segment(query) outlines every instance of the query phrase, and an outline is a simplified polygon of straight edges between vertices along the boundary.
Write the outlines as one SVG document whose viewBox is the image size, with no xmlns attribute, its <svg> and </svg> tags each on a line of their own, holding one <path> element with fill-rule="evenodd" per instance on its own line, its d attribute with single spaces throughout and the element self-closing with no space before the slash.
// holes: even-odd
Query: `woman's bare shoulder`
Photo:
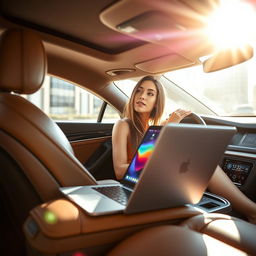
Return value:
<svg viewBox="0 0 256 256">
<path fill-rule="evenodd" d="M 114 130 L 119 130 L 125 132 L 129 132 L 129 125 L 126 119 L 119 119 L 114 125 Z"/>
<path fill-rule="evenodd" d="M 114 126 L 125 128 L 125 127 L 129 128 L 129 125 L 127 119 L 121 119 L 117 120 Z"/>
</svg>

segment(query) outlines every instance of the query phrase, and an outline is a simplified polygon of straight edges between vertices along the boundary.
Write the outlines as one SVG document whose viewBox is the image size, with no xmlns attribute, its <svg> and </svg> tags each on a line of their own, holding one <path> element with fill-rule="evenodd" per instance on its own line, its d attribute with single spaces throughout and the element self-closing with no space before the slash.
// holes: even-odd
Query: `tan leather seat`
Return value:
<svg viewBox="0 0 256 256">
<path fill-rule="evenodd" d="M 181 255 L 197 256 L 214 255 L 218 256 L 223 255 L 227 256 L 244 255 L 256 255 L 256 245 L 255 241 L 256 233 L 256 225 L 244 221 L 236 218 L 221 214 L 209 214 L 205 215 L 198 215 L 187 220 L 179 226 L 166 225 L 150 228 L 139 232 L 118 244 L 108 255 L 111 256 L 131 255 L 135 256 L 144 255 L 156 255 L 160 256 Z"/>
<path fill-rule="evenodd" d="M 63 133 L 55 123 L 38 108 L 22 97 L 17 94 L 30 94 L 35 92 L 42 86 L 47 69 L 47 62 L 44 47 L 40 39 L 32 32 L 19 29 L 7 31 L 2 34 L 0 40 L 0 164 L 0 187 L 1 205 L 6 207 L 6 215 L 10 216 L 11 221 L 15 220 L 15 225 L 20 227 L 26 218 L 29 211 L 34 207 L 39 204 L 62 196 L 57 188 L 60 186 L 83 185 L 90 184 L 96 184 L 96 181 L 90 174 L 80 163 L 73 154 L 73 151 L 69 142 Z"/>
</svg>

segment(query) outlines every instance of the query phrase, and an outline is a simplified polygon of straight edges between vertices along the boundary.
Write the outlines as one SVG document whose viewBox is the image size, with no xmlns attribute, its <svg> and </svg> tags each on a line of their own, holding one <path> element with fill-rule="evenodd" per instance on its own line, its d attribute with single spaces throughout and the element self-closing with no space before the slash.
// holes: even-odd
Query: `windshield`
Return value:
<svg viewBox="0 0 256 256">
<path fill-rule="evenodd" d="M 164 74 L 164 76 L 196 98 L 217 114 L 221 116 L 254 116 L 256 112 L 256 63 L 254 57 L 253 59 L 233 67 L 210 73 L 204 73 L 201 65 L 189 68 L 174 71 Z"/>
<path fill-rule="evenodd" d="M 201 65 L 168 72 L 162 75 L 160 79 L 165 88 L 167 99 L 167 113 L 178 108 L 184 108 L 189 109 L 199 114 L 226 116 L 255 116 L 256 112 L 256 62 L 254 58 L 241 64 L 215 72 L 209 73 L 205 73 Z M 132 90 L 139 78 L 129 80 L 117 81 L 114 83 L 129 96 Z"/>
</svg>

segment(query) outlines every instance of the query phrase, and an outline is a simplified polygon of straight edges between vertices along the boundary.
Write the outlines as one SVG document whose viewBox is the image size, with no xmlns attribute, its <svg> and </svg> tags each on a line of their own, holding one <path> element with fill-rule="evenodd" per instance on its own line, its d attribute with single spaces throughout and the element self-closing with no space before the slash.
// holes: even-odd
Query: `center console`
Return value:
<svg viewBox="0 0 256 256">
<path fill-rule="evenodd" d="M 207 192 L 205 192 L 200 202 L 195 205 L 186 205 L 174 208 L 151 211 L 135 214 L 117 214 L 93 217 L 86 214 L 86 212 L 72 202 L 66 199 L 58 199 L 38 206 L 32 210 L 24 225 L 24 232 L 31 249 L 42 253 L 54 255 L 64 255 L 68 251 L 73 253 L 76 248 L 84 248 L 84 251 L 90 255 L 103 255 L 116 244 L 127 237 L 136 232 L 149 227 L 160 225 L 178 224 L 185 220 L 197 215 L 200 215 L 206 212 L 220 212 L 225 213 L 230 210 L 230 203 L 225 199 Z"/>
<path fill-rule="evenodd" d="M 202 198 L 199 203 L 190 206 L 195 206 L 193 207 L 198 208 L 206 212 L 213 213 L 223 213 L 227 214 L 231 212 L 232 208 L 230 202 L 226 199 L 220 196 L 215 195 L 208 192 L 205 192 Z"/>
<path fill-rule="evenodd" d="M 106 251 L 122 240 L 134 233 L 149 227 L 160 225 L 178 224 L 187 219 L 203 213 L 199 209 L 189 205 L 174 208 L 151 211 L 135 214 L 117 214 L 93 217 L 88 215 L 77 205 L 66 199 L 58 199 L 38 206 L 33 209 L 24 224 L 24 231 L 28 243 L 35 252 L 36 255 L 41 255 L 36 252 L 44 253 L 43 255 L 74 255 L 78 248 L 83 248 L 86 255 L 106 255 Z M 73 252 L 68 254 L 65 252 Z"/>
</svg>

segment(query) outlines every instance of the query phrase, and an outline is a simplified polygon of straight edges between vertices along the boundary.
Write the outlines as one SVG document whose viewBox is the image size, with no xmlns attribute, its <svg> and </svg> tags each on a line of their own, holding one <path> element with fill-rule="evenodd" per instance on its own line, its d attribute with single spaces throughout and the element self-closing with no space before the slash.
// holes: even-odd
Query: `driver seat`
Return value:
<svg viewBox="0 0 256 256">
<path fill-rule="evenodd" d="M 43 83 L 47 68 L 47 61 L 44 47 L 41 41 L 33 32 L 20 29 L 16 29 L 3 32 L 0 39 L 0 164 L 0 189 L 1 211 L 0 216 L 2 220 L 1 227 L 6 226 L 7 232 L 11 232 L 18 231 L 17 239 L 19 239 L 22 225 L 30 210 L 39 204 L 62 197 L 58 188 L 61 186 L 88 185 L 96 184 L 97 182 L 78 160 L 74 155 L 71 145 L 59 127 L 46 115 L 42 111 L 19 94 L 30 94 L 35 92 L 40 88 Z M 13 228 L 11 228 L 4 223 L 7 218 L 11 221 Z M 0 231 L 6 236 L 3 230 Z"/>
</svg>

